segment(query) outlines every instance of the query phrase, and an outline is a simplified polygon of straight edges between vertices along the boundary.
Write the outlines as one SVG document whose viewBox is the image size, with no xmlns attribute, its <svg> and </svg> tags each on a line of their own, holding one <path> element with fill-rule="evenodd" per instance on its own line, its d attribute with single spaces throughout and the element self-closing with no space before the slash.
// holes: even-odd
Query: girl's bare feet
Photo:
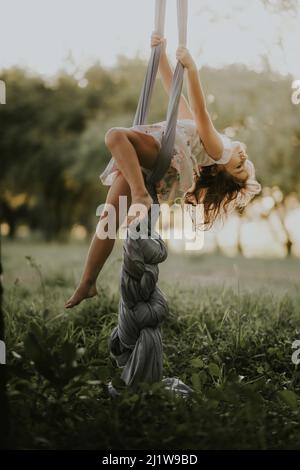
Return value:
<svg viewBox="0 0 300 470">
<path fill-rule="evenodd" d="M 145 217 L 146 217 L 150 208 L 153 203 L 153 199 L 152 198 L 148 192 L 144 193 L 146 194 L 136 196 L 132 195 L 132 199 L 130 207 L 128 213 L 132 212 L 132 213 L 136 215 L 128 215 L 126 219 L 126 225 L 127 227 L 132 224 L 133 220 L 134 221 L 136 225 L 137 223 Z"/>
<path fill-rule="evenodd" d="M 96 296 L 98 294 L 95 283 L 81 282 L 77 288 L 74 293 L 65 304 L 65 308 L 72 308 L 80 303 L 82 300 Z"/>
</svg>

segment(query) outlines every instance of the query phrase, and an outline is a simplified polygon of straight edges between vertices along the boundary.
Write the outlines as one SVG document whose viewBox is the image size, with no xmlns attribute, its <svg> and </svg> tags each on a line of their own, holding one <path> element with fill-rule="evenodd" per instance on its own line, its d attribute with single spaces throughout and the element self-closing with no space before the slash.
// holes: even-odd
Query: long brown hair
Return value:
<svg viewBox="0 0 300 470">
<path fill-rule="evenodd" d="M 236 200 L 241 189 L 245 188 L 246 183 L 236 179 L 231 175 L 220 165 L 215 164 L 213 165 L 200 167 L 200 176 L 196 176 L 194 179 L 193 191 L 185 193 L 184 203 L 193 205 L 202 204 L 203 212 L 203 221 L 197 228 L 204 230 L 210 229 L 218 217 L 226 216 L 230 207 L 234 207 L 232 203 Z"/>
</svg>

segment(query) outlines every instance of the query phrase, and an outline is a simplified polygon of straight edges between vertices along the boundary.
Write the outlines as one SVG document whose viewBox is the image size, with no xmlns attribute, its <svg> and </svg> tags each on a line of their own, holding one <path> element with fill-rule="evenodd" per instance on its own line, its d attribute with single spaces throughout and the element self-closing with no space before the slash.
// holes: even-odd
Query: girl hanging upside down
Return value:
<svg viewBox="0 0 300 470">
<path fill-rule="evenodd" d="M 166 174 L 156 186 L 159 201 L 172 200 L 179 196 L 187 204 L 196 205 L 201 204 L 203 208 L 203 228 L 211 227 L 218 217 L 225 215 L 236 207 L 245 206 L 261 189 L 260 184 L 256 181 L 253 163 L 248 159 L 244 144 L 230 139 L 216 130 L 207 109 L 197 67 L 188 50 L 183 47 L 178 47 L 176 56 L 185 68 L 187 76 L 189 105 L 183 94 L 180 100 L 175 142 L 172 159 Z M 111 204 L 116 208 L 117 230 L 124 221 L 119 219 L 119 196 L 127 196 L 129 214 L 132 207 L 137 203 L 147 213 L 153 201 L 145 186 L 143 173 L 151 172 L 156 163 L 161 144 L 161 140 L 166 124 L 166 120 L 152 125 L 137 125 L 130 128 L 119 127 L 110 129 L 105 136 L 105 143 L 113 156 L 100 178 L 103 184 L 110 186 L 105 204 Z M 81 281 L 71 298 L 65 304 L 65 308 L 72 308 L 83 300 L 97 295 L 96 280 L 114 245 L 115 238 L 100 238 L 95 234 L 91 243 Z M 166 91 L 170 92 L 173 73 L 166 54 L 166 39 L 153 32 L 151 39 L 151 47 L 163 44 L 159 67 L 160 76 Z M 126 224 L 129 225 L 140 218 L 128 214 Z M 107 225 L 107 213 L 101 215 L 103 222 Z"/>
</svg>

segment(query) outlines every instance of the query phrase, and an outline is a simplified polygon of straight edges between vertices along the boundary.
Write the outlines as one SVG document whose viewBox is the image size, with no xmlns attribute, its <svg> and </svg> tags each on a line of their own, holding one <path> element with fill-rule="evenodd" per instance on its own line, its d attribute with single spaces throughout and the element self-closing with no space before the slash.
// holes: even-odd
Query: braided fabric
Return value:
<svg viewBox="0 0 300 470">
<path fill-rule="evenodd" d="M 146 382 L 150 383 L 162 380 L 162 373 L 163 369 L 162 358 L 163 352 L 161 335 L 159 326 L 167 316 L 169 311 L 166 297 L 157 285 L 159 270 L 157 265 L 167 259 L 167 247 L 158 233 L 152 233 L 151 238 L 144 239 L 140 237 L 135 239 L 136 232 L 129 228 L 123 251 L 123 263 L 120 278 L 120 285 L 121 295 L 119 305 L 118 325 L 114 328 L 109 341 L 109 348 L 119 367 L 123 368 L 121 377 L 127 385 L 133 388 L 140 382 Z M 150 235 L 151 225 L 150 219 L 144 234 Z"/>
</svg>

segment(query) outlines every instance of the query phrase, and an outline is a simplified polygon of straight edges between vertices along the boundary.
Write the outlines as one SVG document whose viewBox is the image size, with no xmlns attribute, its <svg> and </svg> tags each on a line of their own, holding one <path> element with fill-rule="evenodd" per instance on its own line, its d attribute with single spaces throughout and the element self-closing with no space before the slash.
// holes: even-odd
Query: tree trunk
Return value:
<svg viewBox="0 0 300 470">
<path fill-rule="evenodd" d="M 273 211 L 275 212 L 277 216 L 283 231 L 286 237 L 285 245 L 286 249 L 286 255 L 287 257 L 291 257 L 293 255 L 292 251 L 293 247 L 293 242 L 291 238 L 290 234 L 285 224 L 285 207 L 281 204 L 276 204 L 273 210 L 272 210 L 267 218 L 271 231 L 274 236 L 275 239 L 279 240 L 278 234 L 277 232 L 270 221 L 270 216 Z"/>
<path fill-rule="evenodd" d="M 281 203 L 276 205 L 277 213 L 284 232 L 286 237 L 286 242 L 285 244 L 287 252 L 287 257 L 291 257 L 292 255 L 293 242 L 292 242 L 290 234 L 288 228 L 286 227 L 285 220 L 285 214 L 286 208 L 284 204 L 285 203 Z"/>
<path fill-rule="evenodd" d="M 242 219 L 242 215 L 240 215 L 239 218 L 238 232 L 237 237 L 237 251 L 238 255 L 243 256 L 244 256 L 244 252 L 242 242 L 242 235 L 241 237 L 242 231 L 242 223 L 243 223 Z"/>
</svg>

